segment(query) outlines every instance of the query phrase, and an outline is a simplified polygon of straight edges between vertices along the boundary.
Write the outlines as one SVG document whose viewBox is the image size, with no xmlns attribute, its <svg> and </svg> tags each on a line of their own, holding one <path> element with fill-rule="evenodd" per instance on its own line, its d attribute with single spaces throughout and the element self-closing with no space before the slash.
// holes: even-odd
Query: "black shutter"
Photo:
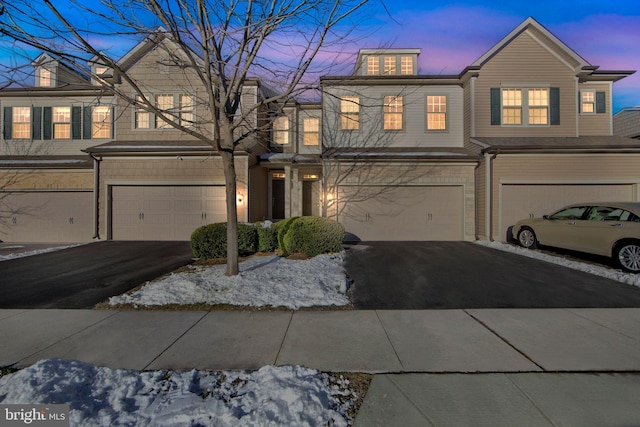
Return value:
<svg viewBox="0 0 640 427">
<path fill-rule="evenodd" d="M 83 114 L 82 139 L 92 139 L 92 107 L 83 107 Z"/>
<path fill-rule="evenodd" d="M 556 88 L 552 87 L 550 90 L 550 125 L 560 125 L 560 88 Z"/>
<path fill-rule="evenodd" d="M 71 139 L 82 139 L 82 107 L 77 106 L 73 106 L 71 110 Z"/>
<path fill-rule="evenodd" d="M 42 139 L 42 107 L 32 107 L 32 121 L 31 125 L 32 137 L 33 140 L 38 140 Z"/>
<path fill-rule="evenodd" d="M 606 93 L 604 92 L 596 92 L 596 113 L 606 113 Z"/>
<path fill-rule="evenodd" d="M 3 107 L 3 138 L 6 140 L 12 140 L 12 122 L 13 118 L 12 115 L 12 107 Z"/>
<path fill-rule="evenodd" d="M 490 88 L 491 98 L 491 106 L 490 104 L 491 112 L 491 125 L 501 125 L 501 92 L 500 88 Z"/>
<path fill-rule="evenodd" d="M 52 118 L 52 107 L 43 107 L 43 117 L 42 124 L 43 122 L 42 137 L 45 140 L 52 140 L 52 125 L 53 127 Z"/>
<path fill-rule="evenodd" d="M 111 122 L 111 131 L 110 138 L 113 139 L 115 138 L 115 107 L 112 107 L 111 110 L 110 118 Z"/>
</svg>

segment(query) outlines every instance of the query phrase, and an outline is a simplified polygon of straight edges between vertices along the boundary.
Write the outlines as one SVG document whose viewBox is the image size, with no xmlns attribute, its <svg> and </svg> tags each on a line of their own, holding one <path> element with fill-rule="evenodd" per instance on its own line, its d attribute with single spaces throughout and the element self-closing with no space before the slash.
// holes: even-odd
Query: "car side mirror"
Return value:
<svg viewBox="0 0 640 427">
<path fill-rule="evenodd" d="M 549 220 L 550 219 L 549 216 L 550 215 L 544 215 L 541 217 L 545 220 Z"/>
</svg>

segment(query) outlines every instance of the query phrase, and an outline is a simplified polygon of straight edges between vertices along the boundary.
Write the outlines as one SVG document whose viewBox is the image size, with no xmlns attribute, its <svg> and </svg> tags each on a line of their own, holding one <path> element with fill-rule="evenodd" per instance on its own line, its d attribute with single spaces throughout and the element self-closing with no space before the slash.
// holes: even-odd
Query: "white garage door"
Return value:
<svg viewBox="0 0 640 427">
<path fill-rule="evenodd" d="M 223 186 L 113 186 L 111 190 L 112 224 L 111 238 L 115 240 L 189 240 L 192 232 L 198 227 L 205 224 L 225 221 L 226 216 L 225 191 Z"/>
<path fill-rule="evenodd" d="M 90 241 L 93 236 L 93 193 L 89 191 L 63 192 L 22 192 L 0 193 L 0 214 L 3 218 L 0 222 L 0 240 L 8 242 L 43 243 L 69 243 Z"/>
<path fill-rule="evenodd" d="M 462 240 L 464 233 L 463 186 L 417 186 L 415 187 L 342 187 L 339 193 L 339 207 L 343 207 L 339 213 L 340 221 L 348 231 L 363 241 L 391 241 Z"/>
<path fill-rule="evenodd" d="M 503 184 L 501 190 L 501 239 L 506 240 L 508 228 L 513 225 L 519 220 L 534 217 L 539 218 L 546 214 L 550 214 L 566 205 L 584 202 L 622 201 L 634 201 L 634 184 L 602 184 L 598 185 L 582 184 L 547 185 L 543 184 Z"/>
</svg>

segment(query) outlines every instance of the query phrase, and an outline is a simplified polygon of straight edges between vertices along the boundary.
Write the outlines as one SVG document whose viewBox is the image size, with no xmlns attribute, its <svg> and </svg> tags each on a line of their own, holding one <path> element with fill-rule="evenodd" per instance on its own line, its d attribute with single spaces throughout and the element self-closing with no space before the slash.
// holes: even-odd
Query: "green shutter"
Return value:
<svg viewBox="0 0 640 427">
<path fill-rule="evenodd" d="M 71 129 L 71 138 L 76 140 L 82 138 L 82 107 L 77 106 L 73 106 L 71 110 L 71 122 L 72 120 Z"/>
<path fill-rule="evenodd" d="M 32 113 L 31 134 L 33 140 L 38 140 L 42 139 L 42 107 L 32 107 Z"/>
<path fill-rule="evenodd" d="M 88 106 L 89 107 L 83 107 L 83 114 L 82 139 L 92 139 L 92 107 Z"/>
<path fill-rule="evenodd" d="M 596 113 L 606 113 L 606 93 L 604 92 L 596 92 Z"/>
<path fill-rule="evenodd" d="M 560 125 L 560 88 L 556 88 L 552 87 L 550 90 L 550 125 Z"/>
<path fill-rule="evenodd" d="M 491 112 L 491 125 L 501 125 L 501 92 L 500 88 L 490 88 L 491 98 L 491 106 L 490 104 Z"/>
<path fill-rule="evenodd" d="M 13 118 L 12 115 L 12 107 L 3 107 L 3 138 L 6 140 L 12 140 L 12 122 Z"/>
<path fill-rule="evenodd" d="M 43 117 L 42 121 L 43 125 L 42 134 L 42 138 L 45 140 L 52 140 L 52 129 L 53 125 L 52 120 L 52 107 L 43 107 Z"/>
</svg>

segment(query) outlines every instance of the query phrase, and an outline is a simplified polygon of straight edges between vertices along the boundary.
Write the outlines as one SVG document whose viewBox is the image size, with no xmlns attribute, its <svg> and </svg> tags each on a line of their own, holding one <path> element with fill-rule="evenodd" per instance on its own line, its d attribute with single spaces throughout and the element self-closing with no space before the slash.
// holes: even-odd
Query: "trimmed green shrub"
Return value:
<svg viewBox="0 0 640 427">
<path fill-rule="evenodd" d="M 226 257 L 227 246 L 226 223 L 215 223 L 199 227 L 191 234 L 191 246 L 194 257 L 206 259 Z M 251 254 L 257 252 L 258 240 L 258 233 L 254 225 L 238 223 L 238 244 L 240 254 Z"/>
<path fill-rule="evenodd" d="M 261 252 L 272 252 L 276 250 L 278 246 L 277 230 L 274 224 L 268 221 L 264 222 L 259 222 L 255 225 L 258 235 L 258 250 Z"/>
<path fill-rule="evenodd" d="M 308 257 L 313 257 L 323 253 L 338 252 L 342 249 L 342 245 L 345 237 L 345 231 L 344 226 L 335 221 L 326 218 L 306 216 L 308 217 L 300 217 L 290 222 L 288 229 L 283 238 L 284 248 L 284 252 L 289 253 L 300 253 Z"/>
<path fill-rule="evenodd" d="M 277 233 L 278 251 L 279 255 L 284 256 L 288 256 L 289 254 L 284 244 L 284 237 L 289 229 L 290 225 L 299 217 L 290 217 L 292 218 L 285 219 L 276 223 L 275 225 Z"/>
</svg>

